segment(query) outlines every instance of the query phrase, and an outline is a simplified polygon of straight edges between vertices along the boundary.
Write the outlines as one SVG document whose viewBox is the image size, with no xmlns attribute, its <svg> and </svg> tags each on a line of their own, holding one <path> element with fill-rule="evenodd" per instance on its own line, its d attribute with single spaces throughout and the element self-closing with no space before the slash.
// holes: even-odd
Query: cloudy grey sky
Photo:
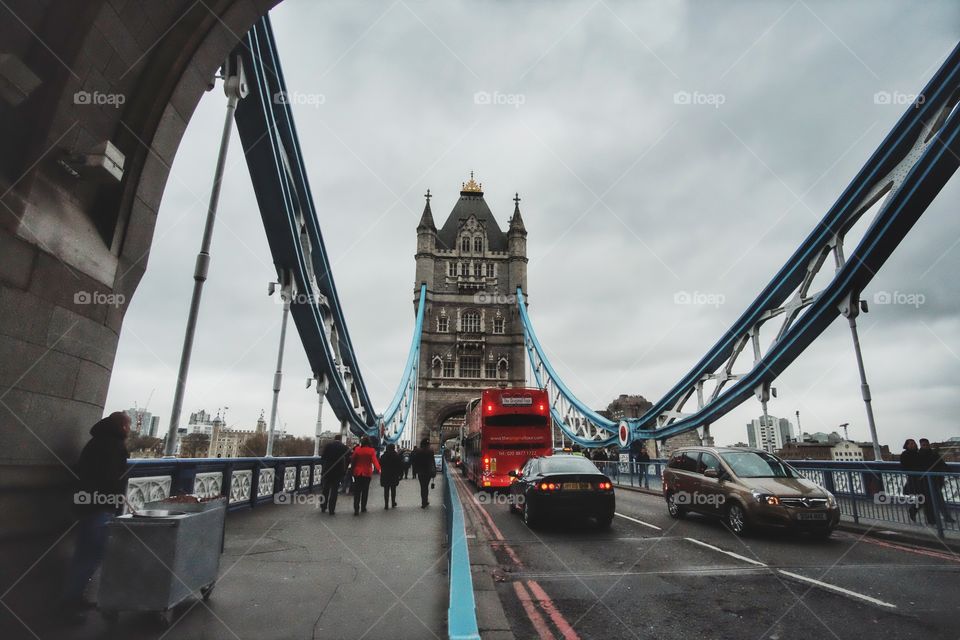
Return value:
<svg viewBox="0 0 960 640">
<path fill-rule="evenodd" d="M 600 408 L 619 393 L 639 393 L 655 401 L 683 375 L 733 322 L 822 216 L 905 109 L 904 104 L 877 104 L 877 91 L 899 98 L 919 90 L 959 40 L 960 6 L 952 2 L 567 2 L 314 2 L 287 0 L 271 14 L 311 183 L 349 327 L 374 404 L 384 409 L 398 382 L 412 331 L 415 228 L 429 187 L 439 225 L 455 203 L 461 183 L 473 169 L 501 226 L 511 213 L 513 191 L 519 191 L 528 232 L 530 312 L 541 341 L 568 384 L 585 402 Z M 955 220 L 960 184 L 955 176 L 863 295 L 870 301 L 881 291 L 923 304 L 873 305 L 860 324 L 881 441 L 895 447 L 908 435 L 941 439 L 960 434 L 960 321 L 955 274 L 960 266 L 960 227 Z M 233 137 L 184 411 L 228 406 L 227 423 L 248 429 L 269 405 L 282 309 L 266 296 L 266 285 L 275 275 L 238 139 Z M 220 87 L 199 105 L 176 158 L 162 204 L 148 270 L 127 314 L 108 400 L 108 411 L 148 402 L 166 430 L 192 280 L 225 104 Z M 852 438 L 868 439 L 849 331 L 841 319 L 779 379 L 770 414 L 801 418 L 803 431 L 829 431 L 848 421 Z M 286 353 L 279 417 L 290 432 L 308 436 L 314 428 L 317 395 L 302 384 L 311 373 L 294 332 Z M 747 402 L 713 427 L 721 445 L 745 439 L 745 422 L 760 413 L 759 403 Z M 708 294 L 723 304 L 677 305 L 677 292 Z M 494 94 L 493 104 L 477 104 L 476 92 Z M 694 97 L 678 105 L 677 92 Z"/>
</svg>

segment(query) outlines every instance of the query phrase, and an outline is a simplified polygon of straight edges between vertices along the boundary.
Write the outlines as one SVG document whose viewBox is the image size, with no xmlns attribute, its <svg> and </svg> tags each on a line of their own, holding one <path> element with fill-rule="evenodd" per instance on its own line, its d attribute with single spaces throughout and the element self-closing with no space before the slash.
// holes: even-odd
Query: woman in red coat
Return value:
<svg viewBox="0 0 960 640">
<path fill-rule="evenodd" d="M 351 464 L 354 487 L 354 515 L 358 515 L 362 511 L 366 513 L 369 488 L 374 468 L 380 473 L 381 469 L 376 452 L 370 445 L 370 441 L 367 436 L 363 436 L 358 447 L 354 449 Z"/>
</svg>

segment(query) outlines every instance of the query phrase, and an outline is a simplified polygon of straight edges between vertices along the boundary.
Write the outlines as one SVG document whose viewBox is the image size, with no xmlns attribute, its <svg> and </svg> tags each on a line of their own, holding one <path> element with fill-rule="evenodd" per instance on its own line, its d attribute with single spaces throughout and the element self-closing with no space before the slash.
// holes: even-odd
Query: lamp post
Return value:
<svg viewBox="0 0 960 640">
<path fill-rule="evenodd" d="M 866 409 L 868 425 L 873 445 L 875 460 L 882 461 L 882 453 L 878 438 L 872 405 L 872 399 L 869 385 L 867 380 L 858 333 L 856 319 L 860 312 L 868 313 L 869 309 L 866 300 L 859 300 L 859 293 L 853 294 L 851 293 L 840 306 L 840 313 L 847 318 L 851 332 L 861 385 L 861 393 Z"/>
<path fill-rule="evenodd" d="M 321 374 L 320 376 L 306 379 L 306 388 L 310 388 L 313 382 L 317 381 L 316 389 L 318 396 L 318 412 L 315 430 L 314 457 L 319 456 L 319 447 L 322 430 L 322 414 L 324 399 L 328 386 L 326 376 Z"/>
<path fill-rule="evenodd" d="M 221 186 L 234 118 L 234 114 L 238 101 L 247 95 L 248 89 L 241 60 L 238 56 L 232 60 L 228 58 L 223 67 L 224 91 L 228 99 L 225 119 L 222 131 L 220 146 L 200 249 L 196 261 L 194 275 L 194 286 L 187 321 L 170 421 L 164 449 L 164 457 L 173 457 L 175 453 L 179 422 L 183 401 L 203 288 L 209 269 L 212 234 L 218 206 Z"/>
<path fill-rule="evenodd" d="M 265 457 L 272 457 L 279 396 L 282 380 L 282 368 L 287 324 L 293 291 L 292 278 L 289 273 L 282 273 L 280 283 L 270 282 L 268 288 L 268 295 L 274 295 L 279 284 L 280 290 L 280 295 L 283 307 L 280 340 L 279 344 L 276 369 L 273 382 L 273 395 L 270 420 L 268 427 L 268 432 Z"/>
</svg>

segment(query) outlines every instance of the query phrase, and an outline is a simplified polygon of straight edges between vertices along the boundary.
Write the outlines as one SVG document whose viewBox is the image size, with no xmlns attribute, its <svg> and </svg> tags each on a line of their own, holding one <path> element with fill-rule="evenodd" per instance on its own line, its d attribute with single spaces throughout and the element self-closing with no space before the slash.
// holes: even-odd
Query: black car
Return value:
<svg viewBox="0 0 960 640">
<path fill-rule="evenodd" d="M 612 483 L 590 460 L 578 455 L 558 454 L 531 458 L 519 472 L 512 471 L 508 474 L 516 479 L 510 486 L 510 509 L 515 512 L 520 510 L 526 524 L 532 527 L 545 518 L 554 515 L 594 517 L 601 528 L 609 527 L 614 517 L 615 497 Z"/>
</svg>

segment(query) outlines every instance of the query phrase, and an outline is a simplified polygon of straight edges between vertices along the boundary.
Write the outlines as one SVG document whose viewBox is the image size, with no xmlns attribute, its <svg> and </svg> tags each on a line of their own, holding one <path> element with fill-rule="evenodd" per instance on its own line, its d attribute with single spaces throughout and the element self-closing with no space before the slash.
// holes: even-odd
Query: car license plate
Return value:
<svg viewBox="0 0 960 640">
<path fill-rule="evenodd" d="M 565 482 L 567 483 L 563 483 L 563 490 L 589 490 L 591 487 L 590 483 Z"/>
<path fill-rule="evenodd" d="M 825 513 L 797 513 L 797 520 L 814 520 L 812 521 L 827 520 L 827 514 Z"/>
</svg>

